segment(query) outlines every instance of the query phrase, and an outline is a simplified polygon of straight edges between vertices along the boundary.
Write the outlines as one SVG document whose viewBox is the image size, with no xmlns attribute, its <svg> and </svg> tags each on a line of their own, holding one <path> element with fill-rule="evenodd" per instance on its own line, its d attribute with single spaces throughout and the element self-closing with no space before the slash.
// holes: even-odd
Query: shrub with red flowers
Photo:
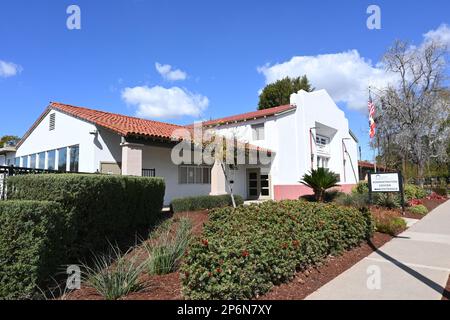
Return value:
<svg viewBox="0 0 450 320">
<path fill-rule="evenodd" d="M 423 205 L 423 200 L 419 199 L 413 199 L 408 202 L 408 206 L 412 207 L 415 206 L 419 205 Z"/>
<path fill-rule="evenodd" d="M 427 195 L 426 199 L 431 200 L 444 200 L 448 199 L 444 196 L 440 195 L 435 192 L 431 193 L 428 197 Z"/>
<path fill-rule="evenodd" d="M 288 281 L 293 278 L 295 272 L 316 264 L 331 254 L 336 255 L 359 244 L 372 236 L 374 226 L 370 213 L 366 210 L 339 206 L 335 204 L 323 204 L 289 200 L 280 202 L 269 201 L 258 205 L 242 206 L 235 208 L 221 208 L 211 212 L 209 222 L 205 225 L 201 239 L 208 239 L 208 246 L 201 241 L 194 242 L 181 268 L 183 291 L 186 297 L 192 299 L 248 299 L 268 292 L 272 286 Z"/>
</svg>

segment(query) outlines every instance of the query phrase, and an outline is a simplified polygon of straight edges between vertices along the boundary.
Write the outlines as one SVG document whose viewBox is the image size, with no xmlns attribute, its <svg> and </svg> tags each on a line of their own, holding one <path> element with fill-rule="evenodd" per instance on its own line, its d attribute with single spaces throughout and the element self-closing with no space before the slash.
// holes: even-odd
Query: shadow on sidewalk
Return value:
<svg viewBox="0 0 450 320">
<path fill-rule="evenodd" d="M 368 243 L 371 248 L 377 253 L 384 258 L 414 277 L 428 286 L 440 294 L 442 294 L 444 298 L 450 299 L 450 292 L 440 285 L 411 268 L 385 253 L 378 248 L 369 240 Z"/>
</svg>

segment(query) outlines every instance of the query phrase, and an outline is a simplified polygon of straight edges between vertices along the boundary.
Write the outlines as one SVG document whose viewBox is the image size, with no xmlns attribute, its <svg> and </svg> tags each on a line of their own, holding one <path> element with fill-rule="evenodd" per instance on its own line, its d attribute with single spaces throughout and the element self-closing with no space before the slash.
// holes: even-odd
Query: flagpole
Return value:
<svg viewBox="0 0 450 320">
<path fill-rule="evenodd" d="M 373 157 L 374 167 L 374 172 L 377 173 L 377 167 L 376 154 L 378 146 L 378 137 L 376 137 L 376 143 L 374 147 Z M 373 102 L 371 94 L 371 86 L 368 87 L 369 95 L 369 101 L 372 105 L 373 103 Z M 369 113 L 369 120 L 371 116 Z M 370 138 L 373 139 L 372 135 Z M 372 124 L 369 121 L 370 125 Z M 370 109 L 369 112 L 370 114 Z"/>
</svg>

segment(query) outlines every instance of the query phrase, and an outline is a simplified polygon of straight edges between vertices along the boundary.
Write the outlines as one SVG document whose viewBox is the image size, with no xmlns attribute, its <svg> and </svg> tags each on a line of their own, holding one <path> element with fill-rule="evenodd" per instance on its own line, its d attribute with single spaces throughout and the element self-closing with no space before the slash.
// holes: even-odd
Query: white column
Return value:
<svg viewBox="0 0 450 320">
<path fill-rule="evenodd" d="M 122 175 L 137 176 L 142 176 L 142 161 L 143 145 L 125 142 L 121 144 L 122 148 Z"/>
<path fill-rule="evenodd" d="M 220 161 L 216 161 L 211 171 L 211 190 L 210 195 L 220 195 L 227 194 L 226 187 L 226 182 L 225 175 L 222 168 Z"/>
</svg>

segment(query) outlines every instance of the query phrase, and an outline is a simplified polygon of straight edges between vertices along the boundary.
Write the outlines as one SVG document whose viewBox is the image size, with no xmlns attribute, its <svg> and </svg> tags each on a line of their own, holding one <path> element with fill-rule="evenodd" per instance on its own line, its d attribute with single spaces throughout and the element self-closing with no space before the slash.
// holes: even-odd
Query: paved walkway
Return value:
<svg viewBox="0 0 450 320">
<path fill-rule="evenodd" d="M 375 299 L 394 300 L 441 300 L 450 272 L 450 201 L 447 201 L 397 237 L 386 244 L 370 255 L 306 298 L 312 300 L 316 299 L 371 300 Z"/>
</svg>

